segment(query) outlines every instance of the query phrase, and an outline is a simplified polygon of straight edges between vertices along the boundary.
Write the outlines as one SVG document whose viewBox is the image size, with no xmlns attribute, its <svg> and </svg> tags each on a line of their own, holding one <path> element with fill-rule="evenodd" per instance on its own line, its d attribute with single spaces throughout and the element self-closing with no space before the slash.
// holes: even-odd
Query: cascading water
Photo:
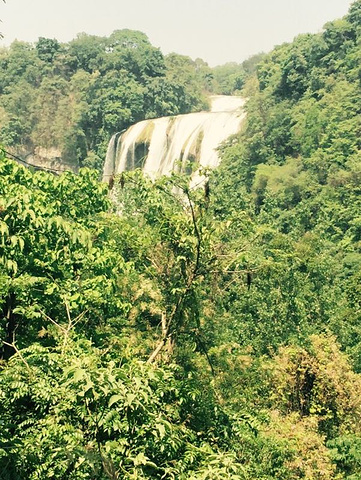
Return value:
<svg viewBox="0 0 361 480">
<path fill-rule="evenodd" d="M 111 175 L 141 167 L 152 179 L 176 170 L 186 170 L 188 165 L 195 164 L 199 167 L 216 167 L 219 163 L 217 147 L 231 135 L 237 133 L 245 116 L 243 108 L 244 101 L 241 97 L 221 96 L 212 96 L 212 111 L 186 114 L 170 117 L 165 117 L 142 121 L 134 125 L 122 134 L 116 133 L 110 141 L 105 162 L 103 174 L 105 182 Z M 192 183 L 196 182 L 197 173 L 192 178 Z"/>
</svg>

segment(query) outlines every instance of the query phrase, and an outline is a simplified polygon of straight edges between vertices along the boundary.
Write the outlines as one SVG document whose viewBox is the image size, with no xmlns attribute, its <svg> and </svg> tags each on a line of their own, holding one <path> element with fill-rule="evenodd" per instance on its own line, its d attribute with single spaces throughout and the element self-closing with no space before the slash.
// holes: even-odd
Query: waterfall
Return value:
<svg viewBox="0 0 361 480">
<path fill-rule="evenodd" d="M 244 101 L 241 97 L 221 96 L 211 96 L 212 106 L 211 111 L 186 114 L 170 117 L 165 117 L 141 121 L 132 126 L 122 134 L 115 134 L 110 141 L 103 170 L 104 181 L 108 179 L 110 175 L 137 168 L 141 168 L 152 178 L 170 174 L 174 170 L 188 171 L 189 165 L 214 168 L 219 165 L 219 159 L 217 147 L 231 135 L 237 133 L 246 114 L 243 109 Z M 196 182 L 197 174 L 193 174 L 192 183 Z"/>
</svg>

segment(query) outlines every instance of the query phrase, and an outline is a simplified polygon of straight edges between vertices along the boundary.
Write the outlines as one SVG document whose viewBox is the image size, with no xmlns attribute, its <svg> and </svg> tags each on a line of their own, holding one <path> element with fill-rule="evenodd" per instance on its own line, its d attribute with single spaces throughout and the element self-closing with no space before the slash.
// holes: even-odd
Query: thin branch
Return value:
<svg viewBox="0 0 361 480">
<path fill-rule="evenodd" d="M 182 189 L 187 198 L 190 207 L 194 233 L 197 239 L 196 252 L 196 258 L 193 270 L 189 276 L 182 294 L 180 295 L 166 324 L 166 328 L 164 328 L 162 318 L 162 329 L 163 337 L 148 359 L 147 363 L 151 363 L 155 360 L 170 338 L 172 334 L 171 328 L 178 313 L 187 296 L 198 273 L 200 264 L 202 236 L 197 224 L 197 220 L 192 201 L 190 197 L 188 189 Z M 180 187 L 173 182 L 174 185 Z"/>
<path fill-rule="evenodd" d="M 44 312 L 41 310 L 39 310 L 42 315 L 48 320 L 65 333 L 66 331 L 66 329 L 55 321 Z"/>
<path fill-rule="evenodd" d="M 70 312 L 69 305 L 67 301 L 64 301 L 65 306 L 68 320 L 68 325 L 72 323 L 71 316 L 70 317 Z"/>
<path fill-rule="evenodd" d="M 212 375 L 215 376 L 215 371 L 212 363 L 207 350 L 206 346 L 201 337 L 199 332 L 194 332 L 196 339 L 196 341 L 206 357 L 208 363 L 211 369 Z"/>
<path fill-rule="evenodd" d="M 88 309 L 86 310 L 81 313 L 74 319 L 72 323 L 73 327 L 82 320 L 82 319 L 86 313 L 88 313 L 89 310 Z"/>
<path fill-rule="evenodd" d="M 165 312 L 162 312 L 161 317 L 161 323 L 162 333 L 163 337 L 165 337 L 167 333 L 167 329 L 166 314 Z"/>
<path fill-rule="evenodd" d="M 147 361 L 148 364 L 153 363 L 156 358 L 165 345 L 168 339 L 168 337 L 163 337 L 161 341 L 160 341 L 155 349 L 150 356 Z"/>
<path fill-rule="evenodd" d="M 5 341 L 3 341 L 3 345 L 4 344 L 14 349 L 16 353 L 17 354 L 18 354 L 20 358 L 26 366 L 29 372 L 32 374 L 33 372 L 27 361 L 25 359 L 18 348 L 16 346 L 14 343 L 9 343 Z"/>
<path fill-rule="evenodd" d="M 193 280 L 199 268 L 200 258 L 200 254 L 202 238 L 201 233 L 198 228 L 198 227 L 194 210 L 193 205 L 193 204 L 189 195 L 189 191 L 187 189 L 185 192 L 190 206 L 194 231 L 195 234 L 197 238 L 197 247 L 196 260 L 193 272 Z"/>
</svg>

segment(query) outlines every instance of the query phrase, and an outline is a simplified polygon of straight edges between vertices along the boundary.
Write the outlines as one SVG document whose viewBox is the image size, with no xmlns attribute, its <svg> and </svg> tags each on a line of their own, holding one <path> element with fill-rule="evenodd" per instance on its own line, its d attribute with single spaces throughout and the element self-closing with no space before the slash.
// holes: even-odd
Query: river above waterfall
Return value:
<svg viewBox="0 0 361 480">
<path fill-rule="evenodd" d="M 245 101 L 242 97 L 228 96 L 212 96 L 211 101 L 211 111 L 192 113 L 146 120 L 137 123 L 121 134 L 115 134 L 110 141 L 108 148 L 103 174 L 106 181 L 111 175 L 125 171 L 140 168 L 152 178 L 170 174 L 173 170 L 190 172 L 200 167 L 216 168 L 220 161 L 217 149 L 227 138 L 239 131 L 245 115 L 243 107 Z M 192 176 L 192 183 L 196 180 L 197 174 Z"/>
</svg>

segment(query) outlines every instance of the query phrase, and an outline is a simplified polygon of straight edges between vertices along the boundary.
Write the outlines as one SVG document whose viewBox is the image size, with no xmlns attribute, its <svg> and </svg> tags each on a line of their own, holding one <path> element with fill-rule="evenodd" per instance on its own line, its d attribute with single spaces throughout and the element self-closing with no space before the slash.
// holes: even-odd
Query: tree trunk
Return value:
<svg viewBox="0 0 361 480">
<path fill-rule="evenodd" d="M 0 351 L 0 359 L 7 360 L 15 353 L 15 349 L 11 346 L 15 341 L 15 332 L 18 325 L 18 320 L 16 315 L 14 312 L 16 298 L 14 293 L 9 293 L 3 306 L 3 316 L 6 320 L 6 324 L 5 329 L 6 333 L 5 342 L 2 347 Z"/>
</svg>

